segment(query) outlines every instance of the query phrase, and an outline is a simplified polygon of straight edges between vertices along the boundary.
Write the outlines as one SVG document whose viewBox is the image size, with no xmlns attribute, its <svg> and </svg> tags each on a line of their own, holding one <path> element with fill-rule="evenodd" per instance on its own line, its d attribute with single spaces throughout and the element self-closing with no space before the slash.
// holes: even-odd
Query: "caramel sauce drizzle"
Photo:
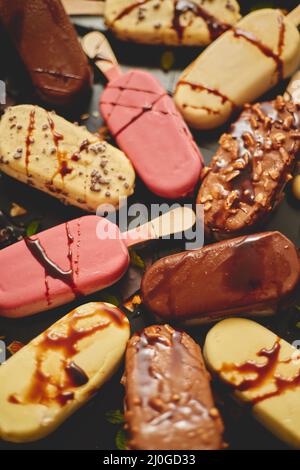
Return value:
<svg viewBox="0 0 300 470">
<path fill-rule="evenodd" d="M 62 152 L 59 148 L 59 144 L 64 138 L 64 136 L 56 131 L 54 122 L 50 116 L 48 114 L 48 121 L 52 135 L 54 144 L 56 150 L 57 164 L 57 169 L 52 177 L 51 182 L 52 185 L 55 178 L 59 173 L 61 175 L 62 179 L 68 174 L 72 173 L 72 169 L 68 167 L 68 163 L 66 159 L 67 155 L 67 152 Z"/>
<path fill-rule="evenodd" d="M 246 374 L 254 374 L 255 377 L 243 379 L 239 385 L 229 384 L 238 391 L 253 391 L 270 379 L 274 382 L 276 388 L 272 391 L 261 394 L 259 394 L 251 399 L 251 403 L 255 404 L 273 397 L 279 396 L 289 389 L 293 389 L 295 386 L 300 385 L 300 369 L 295 376 L 286 378 L 276 374 L 275 372 L 278 365 L 289 362 L 291 361 L 279 361 L 279 356 L 281 348 L 280 338 L 277 338 L 271 349 L 266 349 L 264 348 L 257 353 L 257 357 L 264 357 L 268 360 L 265 363 L 261 364 L 251 360 L 239 365 L 235 364 L 223 364 L 219 372 L 221 373 L 234 372 L 238 372 Z"/>
<path fill-rule="evenodd" d="M 78 347 L 78 342 L 83 339 L 87 338 L 108 327 L 113 323 L 122 328 L 126 325 L 125 320 L 125 316 L 118 308 L 111 308 L 105 305 L 101 305 L 101 307 L 89 314 L 80 314 L 75 310 L 70 314 L 66 322 L 67 326 L 67 330 L 62 333 L 58 332 L 51 328 L 44 333 L 39 341 L 34 347 L 35 348 L 36 368 L 29 386 L 23 398 L 18 397 L 17 393 L 9 396 L 8 401 L 15 404 L 24 404 L 37 403 L 46 405 L 50 405 L 54 403 L 63 406 L 75 398 L 74 389 L 78 388 L 88 383 L 89 378 L 85 371 L 74 361 L 73 357 L 79 352 Z M 61 354 L 61 358 L 63 377 L 55 378 L 43 371 L 43 365 L 48 351 L 57 351 Z M 87 328 L 78 328 L 77 323 L 80 319 L 96 317 L 99 314 L 107 316 L 107 321 L 101 321 L 92 326 Z"/>
<path fill-rule="evenodd" d="M 25 159 L 25 163 L 26 173 L 28 177 L 29 175 L 29 164 L 31 152 L 30 147 L 32 143 L 32 135 L 35 128 L 35 109 L 30 112 L 27 134 L 25 144 L 26 148 Z"/>
</svg>

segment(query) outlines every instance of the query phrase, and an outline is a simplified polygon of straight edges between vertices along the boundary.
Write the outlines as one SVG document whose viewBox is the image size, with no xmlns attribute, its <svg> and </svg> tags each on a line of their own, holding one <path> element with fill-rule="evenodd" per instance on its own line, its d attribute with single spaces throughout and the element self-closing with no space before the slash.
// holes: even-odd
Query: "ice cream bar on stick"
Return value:
<svg viewBox="0 0 300 470">
<path fill-rule="evenodd" d="M 187 122 L 193 127 L 200 129 L 206 129 L 215 128 L 225 123 L 236 109 L 247 103 L 254 101 L 282 79 L 286 78 L 296 71 L 300 63 L 300 37 L 297 26 L 300 22 L 300 4 L 293 12 L 286 16 L 279 10 L 273 9 L 263 9 L 253 12 L 246 16 L 231 29 L 226 32 L 205 50 L 182 74 L 177 84 L 175 92 L 175 102 Z"/>
<path fill-rule="evenodd" d="M 147 187 L 154 193 L 162 197 L 171 199 L 185 196 L 193 191 L 197 183 L 202 165 L 202 156 L 189 130 L 177 110 L 171 98 L 154 77 L 146 71 L 132 70 L 122 75 L 114 57 L 110 54 L 105 37 L 101 33 L 93 32 L 83 38 L 83 47 L 89 57 L 94 59 L 109 81 L 100 99 L 100 110 L 112 134 L 119 146 L 129 158 L 138 174 Z"/>
<path fill-rule="evenodd" d="M 222 441 L 223 424 L 218 410 L 215 406 L 210 387 L 210 377 L 205 367 L 199 345 L 195 343 L 191 337 L 184 332 L 176 330 L 168 325 L 153 325 L 136 334 L 129 340 L 126 353 L 126 364 L 125 373 L 122 381 L 126 388 L 125 407 L 125 413 L 126 427 L 130 437 L 128 448 L 138 450 L 210 450 L 222 448 Z"/>
<path fill-rule="evenodd" d="M 77 34 L 66 13 L 60 0 L 32 0 L 28 1 L 18 0 L 11 2 L 0 0 L 0 21 L 11 38 L 21 59 L 25 66 L 37 93 L 44 101 L 53 105 L 64 106 L 69 106 L 79 102 L 87 93 L 91 87 L 92 75 L 90 66 L 78 40 Z"/>
<path fill-rule="evenodd" d="M 252 407 L 252 413 L 257 420 L 277 437 L 290 446 L 300 449 L 300 354 L 297 349 L 266 328 L 253 321 L 237 318 L 222 320 L 210 330 L 205 340 L 204 354 L 208 368 L 233 391 L 235 397 L 241 402 Z"/>
<path fill-rule="evenodd" d="M 34 339 L 0 367 L 0 438 L 9 441 L 21 443 L 41 439 L 53 431 L 74 412 L 86 403 L 113 374 L 121 362 L 130 334 L 130 328 L 128 320 L 121 310 L 111 304 L 96 302 L 92 302 L 76 308 Z"/>
<path fill-rule="evenodd" d="M 174 233 L 185 231 L 192 227 L 195 222 L 195 216 L 193 211 L 186 207 L 178 207 L 146 224 L 121 234 L 118 227 L 107 219 L 96 216 L 86 216 L 54 227 L 4 249 L 0 253 L 0 315 L 10 317 L 22 317 L 53 308 L 71 301 L 80 296 L 84 296 L 114 284 L 123 276 L 129 265 L 128 247 Z"/>
<path fill-rule="evenodd" d="M 89 15 L 94 16 L 98 15 L 102 16 L 104 9 L 104 1 L 98 0 L 62 0 L 62 3 L 65 9 L 67 14 L 71 16 L 74 15 L 74 16 L 78 15 L 83 16 Z"/>
<path fill-rule="evenodd" d="M 134 190 L 135 175 L 132 165 L 124 153 L 103 141 L 95 134 L 88 132 L 86 128 L 74 124 L 53 113 L 32 105 L 21 105 L 7 108 L 0 122 L 0 170 L 18 180 L 43 191 L 57 198 L 66 204 L 70 204 L 94 213 L 101 204 L 107 204 L 117 208 L 121 199 L 130 196 Z"/>
<path fill-rule="evenodd" d="M 239 20 L 239 5 L 236 0 L 112 0 L 106 0 L 104 14 L 106 23 L 119 38 L 125 40 L 130 40 L 140 43 L 178 45 L 203 46 L 208 44 L 215 39 Z"/>
<path fill-rule="evenodd" d="M 286 101 L 282 96 L 278 96 L 274 101 L 246 105 L 238 120 L 231 127 L 230 132 L 222 135 L 220 139 L 220 146 L 208 167 L 202 171 L 202 182 L 198 196 L 197 202 L 204 205 L 204 212 L 205 230 L 208 236 L 218 239 L 228 238 L 257 230 L 268 218 L 274 208 L 281 202 L 286 184 L 290 179 L 300 153 L 300 104 L 296 104 L 293 100 Z"/>
<path fill-rule="evenodd" d="M 279 232 L 267 232 L 224 241 L 206 246 L 198 250 L 185 252 L 165 257 L 153 264 L 146 272 L 142 281 L 142 295 L 143 301 L 147 308 L 158 317 L 168 321 L 176 321 L 188 324 L 196 324 L 207 323 L 236 314 L 259 315 L 271 315 L 275 313 L 280 305 L 288 300 L 295 291 L 300 278 L 300 266 L 297 250 L 293 243 Z"/>
</svg>

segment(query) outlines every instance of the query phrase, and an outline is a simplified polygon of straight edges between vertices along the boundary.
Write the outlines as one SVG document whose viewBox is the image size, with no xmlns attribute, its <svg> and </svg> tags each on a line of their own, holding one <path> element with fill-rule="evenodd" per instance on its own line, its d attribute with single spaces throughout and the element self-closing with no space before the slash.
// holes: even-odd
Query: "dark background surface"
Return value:
<svg viewBox="0 0 300 470">
<path fill-rule="evenodd" d="M 96 396 L 49 437 L 34 443 L 23 445 L 15 445 L 0 441 L 0 449 L 97 449 L 110 450 L 120 446 L 122 439 L 121 424 L 112 424 L 106 413 L 112 410 L 122 410 L 123 388 L 119 383 L 122 372 L 122 367 L 118 374 L 102 388 Z M 171 93 L 178 75 L 200 52 L 200 48 L 178 48 L 138 45 L 117 41 L 108 32 L 108 37 L 117 56 L 124 70 L 133 67 L 143 68 L 153 73 Z M 33 221 L 39 221 L 39 231 L 85 214 L 81 210 L 63 205 L 58 201 L 43 193 L 19 183 L 4 175 L 0 175 L 0 209 L 8 214 L 13 202 L 27 208 L 27 215 L 14 219 L 22 231 Z M 15 320 L 0 319 L 0 337 L 4 335 L 7 346 L 14 340 L 26 343 L 36 336 L 75 306 L 91 300 L 109 300 L 111 295 L 121 301 L 136 289 L 131 285 L 138 283 L 142 272 L 140 268 L 131 266 L 130 271 L 120 283 L 112 288 L 59 308 L 27 318 Z M 250 417 L 249 410 L 244 409 L 226 397 L 219 385 L 213 384 L 216 398 L 226 425 L 226 439 L 232 449 L 284 449 L 283 445 L 274 438 Z M 0 36 L 0 53 L 2 58 L 0 66 L 0 79 L 6 79 L 9 93 L 8 104 L 37 102 L 26 76 L 5 38 Z M 300 204 L 296 202 L 287 186 L 285 199 L 267 224 L 264 230 L 279 230 L 292 240 L 300 248 Z M 89 118 L 81 121 L 90 131 L 95 132 L 103 125 L 102 119 L 95 114 L 98 110 L 98 100 L 105 81 L 99 72 L 95 70 L 95 82 L 90 100 L 83 109 L 60 113 L 77 122 L 86 113 L 90 114 Z M 279 312 L 274 318 L 260 321 L 289 341 L 300 339 L 300 330 L 296 325 L 300 320 L 300 312 L 295 306 Z M 217 148 L 217 141 L 224 130 L 193 133 L 207 164 Z M 180 243 L 161 241 L 138 251 L 141 257 L 149 262 L 174 250 L 180 250 Z M 102 18 L 73 18 L 80 36 L 93 29 L 104 30 Z M 290 10 L 297 5 L 299 1 L 247 2 L 243 1 L 242 12 L 246 13 L 249 9 L 270 6 L 279 6 Z M 141 306 L 134 314 L 129 313 L 133 331 L 155 321 Z M 130 198 L 129 203 L 142 202 L 148 205 L 159 200 L 142 187 L 138 180 L 135 195 Z M 202 345 L 209 326 L 195 327 L 187 331 Z M 168 72 L 162 70 L 166 50 L 171 52 L 174 63 Z M 272 98 L 285 89 L 286 83 L 281 83 L 277 88 L 272 90 L 266 98 Z M 6 266 L 0 266 L 1 271 Z"/>
</svg>

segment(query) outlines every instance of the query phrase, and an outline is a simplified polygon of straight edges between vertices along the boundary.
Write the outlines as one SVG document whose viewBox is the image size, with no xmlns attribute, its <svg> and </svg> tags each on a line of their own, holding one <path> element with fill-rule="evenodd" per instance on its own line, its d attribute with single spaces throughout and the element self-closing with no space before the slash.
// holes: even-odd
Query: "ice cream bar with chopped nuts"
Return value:
<svg viewBox="0 0 300 470">
<path fill-rule="evenodd" d="M 220 140 L 220 146 L 208 167 L 203 170 L 202 177 L 203 181 L 196 202 L 204 204 L 205 222 L 206 233 L 217 239 L 232 237 L 239 234 L 251 232 L 263 223 L 274 207 L 281 201 L 286 183 L 291 179 L 291 175 L 300 152 L 300 105 L 290 101 L 286 101 L 280 96 L 273 101 L 252 105 L 247 105 L 237 121 L 232 125 L 229 133 L 223 134 Z"/>
<path fill-rule="evenodd" d="M 254 417 L 273 434 L 291 447 L 300 449 L 300 354 L 297 349 L 260 324 L 246 319 L 233 318 L 224 320 L 219 323 L 210 330 L 206 338 L 204 350 L 204 356 L 208 367 L 223 382 L 228 385 L 229 389 L 239 401 L 251 407 Z"/>
<path fill-rule="evenodd" d="M 119 38 L 125 40 L 130 40 L 140 43 L 155 44 L 203 46 L 208 44 L 238 21 L 240 17 L 237 0 L 130 0 L 106 0 L 104 14 L 106 23 Z"/>
<path fill-rule="evenodd" d="M 115 207 L 119 206 L 119 200 L 132 194 L 134 190 L 135 173 L 131 164 L 124 153 L 103 141 L 83 128 L 73 124 L 55 114 L 33 105 L 20 105 L 7 109 L 0 122 L 0 170 L 18 180 L 50 194 L 65 203 L 76 206 L 88 211 L 95 212 L 100 204 L 109 204 Z"/>
<path fill-rule="evenodd" d="M 142 283 L 142 298 L 147 308 L 158 317 L 166 321 L 178 321 L 188 324 L 196 324 L 207 323 L 236 314 L 255 315 L 270 315 L 276 313 L 278 307 L 290 300 L 296 289 L 300 279 L 300 266 L 297 250 L 293 243 L 279 232 L 267 232 L 259 234 L 241 237 L 212 244 L 197 250 L 185 252 L 165 257 L 153 264 L 145 273 Z"/>
<path fill-rule="evenodd" d="M 201 129 L 208 129 L 217 127 L 223 124 L 228 120 L 235 109 L 255 100 L 281 80 L 289 76 L 296 71 L 300 63 L 300 36 L 296 25 L 300 24 L 300 5 L 286 17 L 280 10 L 272 9 L 261 9 L 253 12 L 246 16 L 231 29 L 225 33 L 213 43 L 183 72 L 178 81 L 175 93 L 175 100 L 178 107 L 187 122 L 193 127 Z"/>
<path fill-rule="evenodd" d="M 59 0 L 32 0 L 28 1 L 18 0 L 11 2 L 0 0 L 0 22 L 11 38 L 39 96 L 45 101 L 53 105 L 73 105 L 85 96 L 91 87 L 92 76 L 91 69 L 79 43 L 76 32 Z"/>
<path fill-rule="evenodd" d="M 131 332 L 128 320 L 121 310 L 111 304 L 96 302 L 92 302 L 76 308 L 29 343 L 0 367 L 0 438 L 9 441 L 21 443 L 41 439 L 53 431 L 74 412 L 86 403 L 117 369 L 123 356 Z"/>
<path fill-rule="evenodd" d="M 189 130 L 175 106 L 171 98 L 156 79 L 146 71 L 132 70 L 122 75 L 105 37 L 101 33 L 93 32 L 83 37 L 83 47 L 89 57 L 94 59 L 96 64 L 107 77 L 109 82 L 100 97 L 100 110 L 112 134 L 121 150 L 127 155 L 144 184 L 154 193 L 162 197 L 173 199 L 185 196 L 193 192 L 199 177 L 203 162 L 201 154 Z"/>
<path fill-rule="evenodd" d="M 126 366 L 123 381 L 126 390 L 125 403 L 125 414 L 126 426 L 129 433 L 129 448 L 137 450 L 216 450 L 222 448 L 222 442 L 223 424 L 214 402 L 210 387 L 210 377 L 205 368 L 200 348 L 189 335 L 184 332 L 175 330 L 168 325 L 153 325 L 134 335 L 128 343 L 126 354 Z"/>
<path fill-rule="evenodd" d="M 0 251 L 0 316 L 15 317 L 20 317 L 37 313 L 62 305 L 73 300 L 78 297 L 87 295 L 116 283 L 125 273 L 129 264 L 128 247 L 146 241 L 156 239 L 168 234 L 181 232 L 189 229 L 195 222 L 194 212 L 188 208 L 179 207 L 139 227 L 121 233 L 116 225 L 104 218 L 91 215 L 79 218 L 52 228 L 16 243 Z"/>
</svg>

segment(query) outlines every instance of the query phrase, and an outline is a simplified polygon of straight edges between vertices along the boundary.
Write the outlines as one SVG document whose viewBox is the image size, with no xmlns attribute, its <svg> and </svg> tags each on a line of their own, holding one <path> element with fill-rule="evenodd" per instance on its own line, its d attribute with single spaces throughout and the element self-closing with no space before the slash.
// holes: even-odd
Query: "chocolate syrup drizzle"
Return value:
<svg viewBox="0 0 300 470">
<path fill-rule="evenodd" d="M 255 404 L 267 399 L 270 398 L 282 395 L 286 390 L 291 389 L 300 384 L 300 369 L 295 376 L 286 378 L 275 373 L 276 369 L 279 364 L 287 363 L 291 361 L 291 359 L 280 361 L 279 356 L 281 348 L 280 338 L 277 338 L 271 349 L 262 349 L 257 354 L 258 357 L 264 357 L 268 360 L 262 364 L 251 361 L 239 365 L 235 364 L 223 364 L 220 371 L 221 373 L 232 372 L 239 372 L 248 375 L 254 373 L 255 377 L 246 378 L 238 385 L 231 384 L 236 390 L 243 391 L 249 391 L 254 390 L 265 383 L 267 380 L 272 379 L 275 385 L 275 390 L 259 394 L 251 399 L 251 403 Z"/>
<path fill-rule="evenodd" d="M 224 104 L 225 102 L 229 102 L 233 110 L 236 107 L 235 103 L 228 97 L 220 92 L 219 90 L 215 89 L 199 84 L 194 84 L 188 81 L 184 80 L 180 80 L 177 85 L 177 88 L 182 85 L 186 85 L 191 87 L 193 91 L 205 91 L 209 93 L 219 97 L 221 99 L 221 103 Z M 211 113 L 217 113 L 219 112 L 212 109 L 209 109 L 210 114 Z M 184 103 L 183 107 L 188 107 L 189 105 Z M 193 104 L 192 108 L 197 108 L 197 106 Z M 201 108 L 202 110 L 202 105 Z"/>
<path fill-rule="evenodd" d="M 34 239 L 28 237 L 24 239 L 27 247 L 35 258 L 45 270 L 45 274 L 46 296 L 48 305 L 50 305 L 51 301 L 47 276 L 61 280 L 63 282 L 70 287 L 76 297 L 83 295 L 78 288 L 75 282 L 75 274 L 78 274 L 79 266 L 79 259 L 77 258 L 77 263 L 73 261 L 73 256 L 72 245 L 74 242 L 74 238 L 70 231 L 68 223 L 65 224 L 68 247 L 68 252 L 67 256 L 70 264 L 70 269 L 66 271 L 62 269 L 53 261 L 49 258 L 43 246 L 38 238 Z M 77 248 L 77 257 L 79 256 L 79 246 Z M 74 265 L 76 266 L 74 271 Z M 77 243 L 79 244 L 79 239 Z"/>
<path fill-rule="evenodd" d="M 282 21 L 280 28 L 280 33 L 279 35 L 280 39 L 279 41 L 281 45 L 277 54 L 269 47 L 264 44 L 256 38 L 254 34 L 251 33 L 238 28 L 234 28 L 232 29 L 234 36 L 238 38 L 242 38 L 254 45 L 267 57 L 273 59 L 276 65 L 278 76 L 278 81 L 283 79 L 283 75 L 284 69 L 283 61 L 280 56 L 282 52 L 282 36 L 284 39 L 284 32 L 282 34 L 282 27 L 285 32 L 285 25 Z"/>
<path fill-rule="evenodd" d="M 239 28 L 231 27 L 227 27 L 223 32 L 229 29 L 233 32 L 234 36 L 238 38 L 242 38 L 249 42 L 255 46 L 267 57 L 273 59 L 276 65 L 277 72 L 278 76 L 278 81 L 282 79 L 284 74 L 284 66 L 283 61 L 281 57 L 283 50 L 285 39 L 285 33 L 286 29 L 284 21 L 284 17 L 281 15 L 278 17 L 279 31 L 278 49 L 277 53 L 275 52 L 269 47 L 256 38 L 254 34 L 243 30 Z M 222 98 L 222 104 L 226 101 L 231 102 L 232 108 L 236 107 L 235 103 L 228 97 L 224 95 L 217 90 L 215 90 L 200 84 L 194 84 L 188 81 L 184 80 L 180 80 L 177 85 L 177 89 L 181 85 L 188 85 L 195 91 L 206 91 Z M 214 111 L 213 109 L 209 110 L 206 110 L 210 113 Z M 188 107 L 189 105 L 185 103 L 184 107 Z M 197 109 L 197 106 L 193 105 L 192 107 Z M 198 109 L 202 109 L 201 105 Z"/>
<path fill-rule="evenodd" d="M 77 346 L 79 341 L 93 335 L 97 332 L 106 328 L 114 322 L 120 328 L 125 326 L 125 317 L 119 309 L 101 305 L 101 308 L 89 314 L 80 314 L 75 310 L 69 314 L 69 318 L 66 322 L 67 326 L 67 331 L 56 331 L 53 327 L 46 331 L 39 342 L 34 346 L 35 350 L 36 368 L 31 383 L 24 397 L 20 397 L 16 394 L 12 394 L 8 399 L 10 403 L 18 404 L 31 403 L 38 403 L 46 405 L 53 403 L 63 406 L 74 399 L 74 389 L 82 386 L 88 383 L 89 378 L 85 371 L 72 359 L 78 352 Z M 54 378 L 43 371 L 43 364 L 47 357 L 47 353 L 54 350 L 59 352 L 62 356 L 61 360 L 64 377 L 58 379 Z M 95 316 L 101 312 L 100 322 L 84 329 L 76 324 L 80 319 L 91 318 Z M 103 321 L 103 314 L 107 315 L 107 322 Z M 49 391 L 49 384 L 54 390 Z"/>
<path fill-rule="evenodd" d="M 182 26 L 180 19 L 181 19 L 181 15 L 189 11 L 193 13 L 197 17 L 201 17 L 205 22 L 208 28 L 210 36 L 210 40 L 213 41 L 231 27 L 230 25 L 221 22 L 215 17 L 202 7 L 194 2 L 190 0 L 175 0 L 174 13 L 172 24 L 174 29 L 177 33 L 179 40 L 182 40 L 186 26 Z"/>
<path fill-rule="evenodd" d="M 228 24 L 220 22 L 217 18 L 212 15 L 204 8 L 191 0 L 174 0 L 174 14 L 172 20 L 172 27 L 176 32 L 180 41 L 182 40 L 186 26 L 182 26 L 180 19 L 181 16 L 189 11 L 193 13 L 197 17 L 201 17 L 205 22 L 208 28 L 210 36 L 211 41 L 215 40 L 219 36 L 231 27 Z M 128 6 L 121 11 L 115 18 L 112 23 L 112 25 L 117 21 L 122 19 L 126 16 L 130 14 L 135 9 L 144 5 L 148 3 L 153 0 L 139 0 L 134 3 Z"/>
<path fill-rule="evenodd" d="M 140 118 L 146 113 L 152 111 L 154 106 L 165 96 L 166 96 L 166 92 L 165 94 L 159 95 L 152 103 L 141 108 L 141 110 L 137 115 L 132 118 L 114 134 L 114 138 L 116 138 L 125 130 L 136 121 Z"/>
</svg>

